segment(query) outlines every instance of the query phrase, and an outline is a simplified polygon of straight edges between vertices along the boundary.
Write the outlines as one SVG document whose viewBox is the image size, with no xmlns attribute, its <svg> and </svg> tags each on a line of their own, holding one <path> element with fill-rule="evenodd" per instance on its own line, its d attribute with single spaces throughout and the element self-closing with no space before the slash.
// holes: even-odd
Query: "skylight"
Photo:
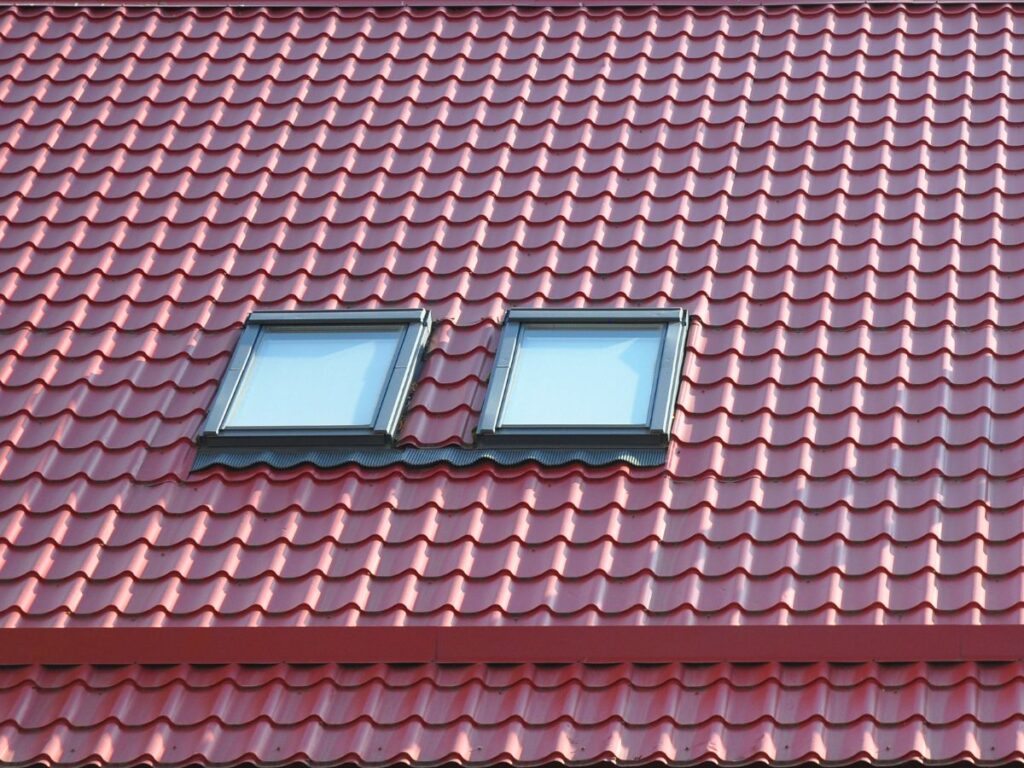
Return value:
<svg viewBox="0 0 1024 768">
<path fill-rule="evenodd" d="M 660 442 L 667 440 L 680 377 L 686 318 L 682 310 L 510 310 L 499 343 L 498 357 L 481 417 L 480 435 L 483 440 L 521 442 Z"/>
<path fill-rule="evenodd" d="M 284 312 L 252 313 L 213 404 L 202 437 L 208 440 L 279 443 L 294 439 L 322 438 L 324 442 L 383 442 L 392 436 L 412 379 L 415 365 L 425 341 L 430 318 L 425 311 L 383 311 L 371 312 Z"/>
</svg>

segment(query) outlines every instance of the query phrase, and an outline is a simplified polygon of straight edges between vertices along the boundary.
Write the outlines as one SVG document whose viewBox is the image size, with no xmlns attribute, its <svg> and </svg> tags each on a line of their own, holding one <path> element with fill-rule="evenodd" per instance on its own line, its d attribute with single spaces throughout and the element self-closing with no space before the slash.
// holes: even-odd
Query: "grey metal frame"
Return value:
<svg viewBox="0 0 1024 768">
<path fill-rule="evenodd" d="M 683 309 L 631 309 L 585 310 L 512 309 L 507 311 L 499 342 L 496 359 L 481 414 L 477 435 L 480 443 L 513 445 L 536 444 L 554 445 L 657 444 L 668 442 L 678 393 L 689 320 L 689 314 Z M 642 427 L 603 426 L 511 427 L 501 426 L 500 419 L 511 377 L 522 329 L 528 325 L 558 325 L 577 328 L 634 325 L 664 325 L 662 345 L 647 426 Z"/>
<path fill-rule="evenodd" d="M 337 310 L 327 311 L 257 311 L 250 314 L 198 436 L 200 442 L 212 445 L 262 447 L 309 445 L 335 446 L 340 445 L 384 445 L 392 440 L 430 332 L 431 318 L 427 310 L 385 310 L 366 311 Z M 313 329 L 336 328 L 341 329 L 367 326 L 403 327 L 403 333 L 372 424 L 368 427 L 280 428 L 226 427 L 225 422 L 230 405 L 244 374 L 262 330 L 269 327 Z"/>
</svg>

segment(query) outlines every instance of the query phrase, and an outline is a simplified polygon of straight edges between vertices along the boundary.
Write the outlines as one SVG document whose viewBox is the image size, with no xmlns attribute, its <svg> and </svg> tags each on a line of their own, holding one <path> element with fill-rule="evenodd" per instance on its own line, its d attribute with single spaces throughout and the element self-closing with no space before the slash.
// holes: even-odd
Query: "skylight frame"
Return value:
<svg viewBox="0 0 1024 768">
<path fill-rule="evenodd" d="M 506 312 L 494 366 L 488 386 L 477 431 L 478 442 L 487 445 L 563 445 L 568 447 L 589 446 L 666 444 L 669 440 L 681 378 L 689 315 L 684 309 L 511 309 Z M 525 426 L 505 426 L 501 421 L 512 378 L 517 353 L 524 329 L 530 326 L 573 328 L 616 328 L 630 325 L 644 326 L 659 325 L 663 327 L 662 344 L 656 367 L 648 420 L 644 426 L 597 425 Z"/>
<path fill-rule="evenodd" d="M 406 310 L 378 310 L 272 311 L 258 311 L 250 313 L 198 436 L 200 443 L 225 446 L 260 447 L 374 445 L 387 445 L 394 439 L 404 406 L 415 378 L 430 331 L 431 317 L 426 309 Z M 335 330 L 381 328 L 398 328 L 401 332 L 391 369 L 387 376 L 373 420 L 369 426 L 279 427 L 232 427 L 227 424 L 232 402 L 241 384 L 262 332 L 269 328 L 303 330 Z"/>
</svg>

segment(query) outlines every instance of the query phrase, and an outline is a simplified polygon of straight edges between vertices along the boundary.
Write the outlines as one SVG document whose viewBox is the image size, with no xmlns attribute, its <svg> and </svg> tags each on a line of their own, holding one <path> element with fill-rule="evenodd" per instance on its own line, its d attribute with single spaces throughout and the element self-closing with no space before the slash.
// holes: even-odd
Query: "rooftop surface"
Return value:
<svg viewBox="0 0 1024 768">
<path fill-rule="evenodd" d="M 111 683 L 120 674 L 148 680 L 149 667 L 111 673 L 86 665 L 55 674 L 53 687 L 118 711 L 102 721 L 34 715 L 38 668 L 9 666 L 0 690 L 0 760 L 16 763 L 86 763 L 90 754 L 178 763 L 207 753 L 215 722 L 176 708 L 200 662 L 514 661 L 530 679 L 537 661 L 765 662 L 765 698 L 801 669 L 771 662 L 852 661 L 864 686 L 889 674 L 866 662 L 959 662 L 913 669 L 961 676 L 939 693 L 975 697 L 971 715 L 928 704 L 927 683 L 896 686 L 898 705 L 838 720 L 872 728 L 915 722 L 912 743 L 853 734 L 857 748 L 807 747 L 800 759 L 1008 759 L 1021 753 L 1015 735 L 985 736 L 1024 711 L 1019 685 L 980 685 L 989 661 L 1019 659 L 1024 619 L 1024 263 L 1019 209 L 1024 192 L 1024 10 L 989 4 L 675 8 L 281 9 L 2 9 L 0 21 L 0 663 L 178 663 L 158 684 Z M 693 317 L 667 463 L 657 468 L 515 465 L 192 470 L 196 435 L 249 311 L 266 309 L 429 308 L 435 320 L 425 362 L 400 430 L 399 446 L 471 446 L 504 312 L 510 307 L 680 307 Z M 701 688 L 709 722 L 755 724 L 726 760 L 790 762 L 763 706 L 743 720 L 710 685 Z M 474 762 L 467 727 L 481 718 L 467 682 L 434 758 Z M 369 715 L 319 756 L 372 763 L 398 752 L 368 753 L 377 724 Z M 119 744 L 112 730 L 153 727 L 164 744 L 184 743 L 180 757 Z M 599 737 L 589 754 L 641 760 L 658 754 L 689 762 L 677 731 L 660 751 L 619 752 Z M 276 719 L 257 707 L 259 762 L 276 762 Z M 127 727 L 135 696 L 167 695 L 164 715 Z M 786 722 L 828 727 L 811 695 L 795 698 Z M 254 669 L 229 667 L 233 689 L 273 697 Z M 547 711 L 552 722 L 577 721 L 597 687 Z M 97 741 L 73 755 L 57 747 L 66 731 Z M 525 751 L 486 749 L 487 760 L 534 761 Z M 843 689 L 824 665 L 821 686 Z M 993 672 L 1019 682 L 1014 662 Z"/>
</svg>

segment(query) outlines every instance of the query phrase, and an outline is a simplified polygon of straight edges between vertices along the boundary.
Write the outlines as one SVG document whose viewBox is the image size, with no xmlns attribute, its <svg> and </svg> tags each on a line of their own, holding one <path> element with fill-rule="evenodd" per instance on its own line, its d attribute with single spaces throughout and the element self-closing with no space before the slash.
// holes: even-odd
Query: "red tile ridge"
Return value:
<svg viewBox="0 0 1024 768">
<path fill-rule="evenodd" d="M 955 625 L 859 626 L 635 626 L 457 627 L 447 626 L 371 627 L 197 627 L 0 629 L 0 665 L 59 664 L 379 663 L 611 663 L 810 662 L 1005 661 L 1019 659 L 1024 642 L 1024 625 Z"/>
</svg>

